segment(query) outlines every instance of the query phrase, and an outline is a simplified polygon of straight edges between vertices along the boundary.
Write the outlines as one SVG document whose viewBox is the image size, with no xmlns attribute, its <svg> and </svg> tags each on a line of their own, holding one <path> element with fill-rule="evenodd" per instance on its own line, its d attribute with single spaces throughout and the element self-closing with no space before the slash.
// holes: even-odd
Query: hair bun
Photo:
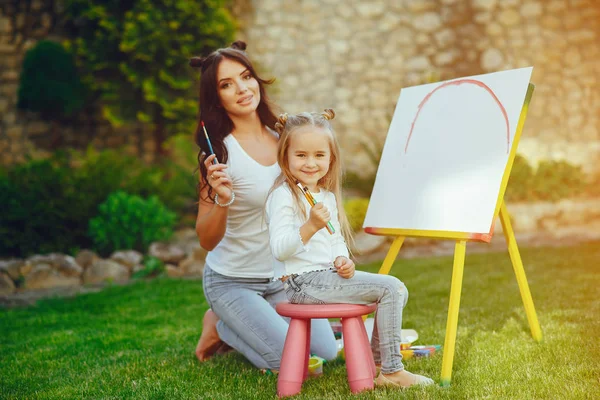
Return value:
<svg viewBox="0 0 600 400">
<path fill-rule="evenodd" d="M 201 68 L 205 60 L 205 58 L 203 57 L 192 57 L 189 61 L 189 65 L 192 67 L 197 68 Z"/>
<path fill-rule="evenodd" d="M 326 108 L 322 114 L 323 117 L 328 120 L 332 120 L 335 116 L 335 113 L 333 109 L 328 108 L 327 110 Z"/>
<path fill-rule="evenodd" d="M 238 50 L 245 51 L 247 47 L 247 45 L 244 41 L 238 40 L 234 42 L 233 42 L 230 47 Z"/>
<path fill-rule="evenodd" d="M 283 133 L 286 123 L 287 123 L 288 115 L 287 113 L 284 113 L 280 114 L 274 126 L 275 130 L 281 135 Z"/>
</svg>

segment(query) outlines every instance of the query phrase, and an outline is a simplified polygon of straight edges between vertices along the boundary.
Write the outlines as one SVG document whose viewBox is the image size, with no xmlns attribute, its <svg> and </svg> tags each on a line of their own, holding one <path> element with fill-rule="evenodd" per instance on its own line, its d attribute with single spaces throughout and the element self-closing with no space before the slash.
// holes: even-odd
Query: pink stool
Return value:
<svg viewBox="0 0 600 400">
<path fill-rule="evenodd" d="M 310 355 L 310 341 L 311 319 L 332 318 L 341 318 L 347 373 L 350 390 L 355 393 L 368 389 L 373 389 L 376 371 L 372 353 L 363 321 L 361 317 L 376 310 L 377 304 L 365 305 L 339 304 L 313 305 L 297 305 L 283 302 L 276 305 L 276 310 L 280 315 L 291 318 L 284 346 L 278 379 L 277 392 L 279 397 L 291 396 L 299 393 L 303 382 L 308 377 L 308 363 Z"/>
</svg>

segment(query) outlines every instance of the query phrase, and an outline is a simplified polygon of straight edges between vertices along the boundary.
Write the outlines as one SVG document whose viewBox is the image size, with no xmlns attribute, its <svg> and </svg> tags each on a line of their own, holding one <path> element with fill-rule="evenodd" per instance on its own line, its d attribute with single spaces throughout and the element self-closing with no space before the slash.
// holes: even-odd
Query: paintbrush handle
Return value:
<svg viewBox="0 0 600 400">
<path fill-rule="evenodd" d="M 210 140 L 205 126 L 202 120 L 201 123 L 205 136 L 207 142 L 211 155 L 215 154 Z M 213 160 L 213 164 L 217 164 L 218 162 L 215 155 L 215 157 Z"/>
<path fill-rule="evenodd" d="M 309 191 L 304 189 L 299 183 L 298 186 L 311 206 L 313 206 L 317 204 L 317 202 Z M 334 230 L 333 226 L 329 220 L 327 223 L 326 229 L 332 236 L 335 232 L 335 228 Z"/>
</svg>

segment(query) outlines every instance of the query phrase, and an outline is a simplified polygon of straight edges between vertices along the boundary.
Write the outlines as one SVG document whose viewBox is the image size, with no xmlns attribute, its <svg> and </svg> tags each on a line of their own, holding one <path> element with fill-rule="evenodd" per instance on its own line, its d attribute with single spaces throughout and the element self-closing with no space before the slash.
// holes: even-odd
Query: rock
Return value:
<svg viewBox="0 0 600 400">
<path fill-rule="evenodd" d="M 170 263 L 173 264 L 177 264 L 186 257 L 186 255 L 183 249 L 177 245 L 159 242 L 155 242 L 151 244 L 149 250 L 149 254 L 160 259 L 166 264 Z"/>
<path fill-rule="evenodd" d="M 99 260 L 86 269 L 83 275 L 84 284 L 96 284 L 108 282 L 124 283 L 128 281 L 129 277 L 129 268 L 114 261 L 108 260 Z"/>
<path fill-rule="evenodd" d="M 142 264 L 137 264 L 131 267 L 131 273 L 133 274 L 144 269 L 146 267 Z"/>
<path fill-rule="evenodd" d="M 493 71 L 499 69 L 502 65 L 504 61 L 502 52 L 500 50 L 493 48 L 485 50 L 481 57 L 481 65 L 483 69 L 489 71 Z"/>
<path fill-rule="evenodd" d="M 375 252 L 380 248 L 387 242 L 387 238 L 385 236 L 381 236 L 368 234 L 363 231 L 359 231 L 355 236 L 355 245 L 353 250 L 359 254 L 364 255 Z"/>
<path fill-rule="evenodd" d="M 13 281 L 6 273 L 0 272 L 0 295 L 6 295 L 14 293 L 16 289 L 15 285 Z"/>
<path fill-rule="evenodd" d="M 496 5 L 497 0 L 473 0 L 473 7 L 476 9 L 486 10 L 489 11 L 493 9 Z"/>
<path fill-rule="evenodd" d="M 172 278 L 179 278 L 184 276 L 185 275 L 183 270 L 172 264 L 167 264 L 166 267 L 167 276 L 171 277 Z"/>
<path fill-rule="evenodd" d="M 428 12 L 423 14 L 415 16 L 413 20 L 413 26 L 414 28 L 424 32 L 433 32 L 437 30 L 442 24 L 441 18 L 439 14 L 434 12 Z"/>
<path fill-rule="evenodd" d="M 25 260 L 15 259 L 11 259 L 13 260 L 0 261 L 0 273 L 4 273 L 13 280 L 17 280 L 22 274 L 21 269 L 25 264 Z"/>
<path fill-rule="evenodd" d="M 84 270 L 86 269 L 95 262 L 102 259 L 96 254 L 96 253 L 90 250 L 85 249 L 80 251 L 79 251 L 75 259 L 75 260 L 79 266 L 80 265 Z"/>
<path fill-rule="evenodd" d="M 113 253 L 110 257 L 110 259 L 128 267 L 131 271 L 134 266 L 141 264 L 143 259 L 143 255 L 139 252 L 134 250 L 120 250 L 122 251 L 117 251 Z"/>
<path fill-rule="evenodd" d="M 407 70 L 416 71 L 422 71 L 427 70 L 431 68 L 431 65 L 428 58 L 423 56 L 418 56 L 410 59 L 406 62 L 405 66 Z"/>
<path fill-rule="evenodd" d="M 73 257 L 58 253 L 51 253 L 46 255 L 35 255 L 27 259 L 27 261 L 34 269 L 39 264 L 47 264 L 61 275 L 72 277 L 80 277 L 84 269 L 77 263 Z"/>
<path fill-rule="evenodd" d="M 198 241 L 198 237 L 196 232 L 194 229 L 190 228 L 183 228 L 185 229 L 180 229 L 174 232 L 172 239 L 172 242 L 179 243 L 179 242 Z"/>
<path fill-rule="evenodd" d="M 72 277 L 80 277 L 83 271 L 83 269 L 75 260 L 72 256 L 55 253 L 50 254 L 50 259 L 52 263 L 53 268 L 61 274 L 65 276 Z"/>
<path fill-rule="evenodd" d="M 207 252 L 204 248 L 200 247 L 199 247 L 195 249 L 194 250 L 191 254 L 191 256 L 194 260 L 199 261 L 204 261 L 206 258 Z"/>
<path fill-rule="evenodd" d="M 26 277 L 31 271 L 33 267 L 32 264 L 26 261 L 25 260 L 25 264 L 23 264 L 20 268 L 20 272 L 21 276 Z"/>
<path fill-rule="evenodd" d="M 189 257 L 184 260 L 180 262 L 178 268 L 182 271 L 183 275 L 188 276 L 202 276 L 204 268 L 205 262 L 196 260 L 193 258 Z"/>
<path fill-rule="evenodd" d="M 38 289 L 48 289 L 62 287 L 80 286 L 81 282 L 80 278 L 76 276 L 66 276 L 62 274 L 57 270 L 53 268 L 51 264 L 44 263 L 39 261 L 34 264 L 30 273 L 25 278 L 24 288 L 33 290 Z"/>
<path fill-rule="evenodd" d="M 382 16 L 385 10 L 385 4 L 376 2 L 359 2 L 356 7 L 356 11 L 357 11 L 361 18 L 369 18 L 378 17 Z"/>
<path fill-rule="evenodd" d="M 434 36 L 439 46 L 443 48 L 444 47 L 448 46 L 455 42 L 456 38 L 456 35 L 454 31 L 450 29 L 446 28 L 441 31 L 436 33 Z"/>
<path fill-rule="evenodd" d="M 442 52 L 437 54 L 435 57 L 435 63 L 439 66 L 444 66 L 450 64 L 455 59 L 455 55 L 454 52 L 450 51 L 445 51 L 447 52 Z"/>
<path fill-rule="evenodd" d="M 183 250 L 186 255 L 195 254 L 197 255 L 198 259 L 204 260 L 207 253 L 207 251 L 201 247 L 199 242 L 196 238 L 196 240 L 184 242 L 177 242 L 176 245 Z"/>
<path fill-rule="evenodd" d="M 406 2 L 404 2 L 410 12 L 415 13 L 419 13 L 424 11 L 433 10 L 437 9 L 437 5 L 435 0 L 413 0 Z M 397 3 L 402 3 L 401 1 Z"/>
<path fill-rule="evenodd" d="M 517 25 L 520 21 L 520 13 L 512 9 L 506 9 L 501 12 L 498 17 L 499 22 L 504 26 L 509 27 Z"/>
<path fill-rule="evenodd" d="M 526 3 L 521 6 L 521 7 L 520 11 L 522 16 L 527 18 L 530 17 L 536 17 L 541 15 L 542 13 L 542 5 L 539 3 Z"/>
</svg>

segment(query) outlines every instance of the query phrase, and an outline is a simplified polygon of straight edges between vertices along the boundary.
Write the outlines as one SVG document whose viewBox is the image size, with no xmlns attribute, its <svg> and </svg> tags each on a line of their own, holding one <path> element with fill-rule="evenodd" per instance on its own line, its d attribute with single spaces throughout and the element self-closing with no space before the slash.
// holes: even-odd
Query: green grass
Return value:
<svg viewBox="0 0 600 400">
<path fill-rule="evenodd" d="M 202 315 L 207 308 L 200 281 L 157 279 L 70 298 L 45 300 L 27 309 L 0 310 L 0 398 L 57 399 L 77 398 L 228 399 L 274 399 L 276 391 L 276 377 L 263 375 L 238 354 L 232 353 L 199 365 L 193 353 L 200 331 Z M 600 399 L 600 242 L 569 248 L 522 249 L 522 256 L 544 337 L 542 344 L 532 340 L 509 257 L 503 253 L 467 255 L 459 319 L 457 343 L 451 387 L 443 388 L 438 386 L 405 390 L 379 389 L 354 397 L 360 399 L 405 398 L 410 399 Z M 418 329 L 421 344 L 443 344 L 444 339 L 452 264 L 452 257 L 440 257 L 396 262 L 392 271 L 407 284 L 410 296 L 404 316 L 404 327 Z M 350 396 L 343 361 L 326 364 L 324 376 L 306 382 L 299 399 L 342 399 Z M 437 354 L 431 358 L 411 359 L 405 362 L 408 370 L 429 375 L 439 381 L 442 356 Z M 374 272 L 380 264 L 374 263 L 363 267 Z"/>
</svg>

